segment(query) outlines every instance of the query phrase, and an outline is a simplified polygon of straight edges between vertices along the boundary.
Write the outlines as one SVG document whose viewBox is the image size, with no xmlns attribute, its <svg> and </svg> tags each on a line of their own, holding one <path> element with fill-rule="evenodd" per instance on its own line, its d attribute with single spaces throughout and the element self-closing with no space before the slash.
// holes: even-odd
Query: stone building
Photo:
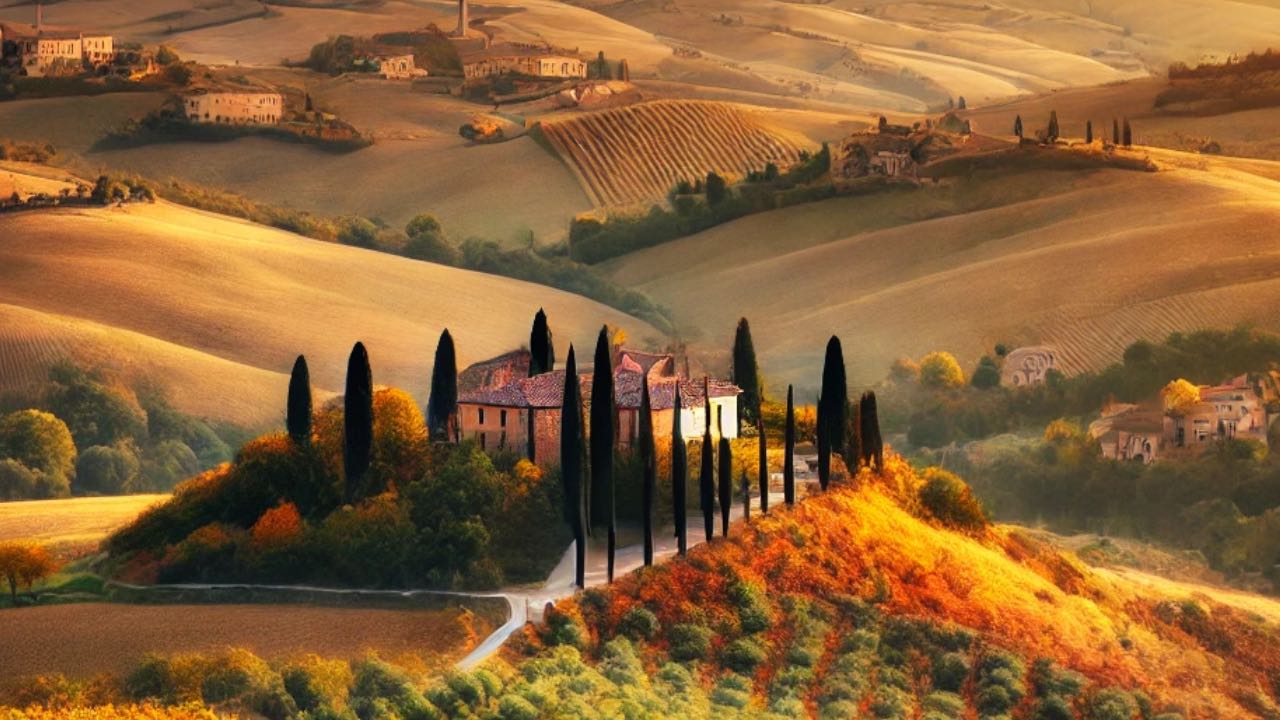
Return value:
<svg viewBox="0 0 1280 720">
<path fill-rule="evenodd" d="M 559 461 L 560 426 L 565 375 L 564 369 L 525 378 L 528 370 L 528 351 L 517 351 L 466 368 L 459 377 L 459 422 L 461 437 L 475 440 L 485 451 L 509 450 L 525 454 L 532 433 L 535 461 L 551 465 Z M 618 413 L 618 445 L 629 448 L 638 438 L 642 383 L 649 383 L 655 437 L 670 438 L 673 429 L 675 393 L 680 392 L 682 411 L 682 433 L 687 441 L 703 436 L 705 417 L 703 383 L 679 376 L 673 355 L 638 352 L 624 349 L 617 353 L 614 371 L 615 403 Z M 737 438 L 739 388 L 724 380 L 707 381 L 713 418 L 713 432 L 719 437 L 721 430 L 715 429 L 715 420 L 722 416 L 724 436 Z M 583 373 L 578 377 L 584 404 L 584 418 L 589 417 L 592 373 Z"/>
<path fill-rule="evenodd" d="M 541 78 L 587 78 L 587 63 L 578 57 L 553 51 L 544 47 L 509 44 L 495 47 L 463 57 L 464 78 L 469 81 L 510 74 Z"/>
<path fill-rule="evenodd" d="M 183 95 L 182 103 L 186 118 L 192 122 L 226 124 L 258 124 L 267 125 L 280 123 L 284 113 L 284 98 L 280 93 L 262 89 L 199 89 Z"/>
<path fill-rule="evenodd" d="M 48 26 L 43 23 L 43 6 L 37 2 L 35 25 L 4 22 L 0 24 L 0 59 L 6 65 L 17 69 L 18 74 L 30 77 L 42 77 L 52 75 L 72 75 L 107 67 L 113 62 L 115 55 L 114 38 L 104 34 L 86 34 L 76 29 Z"/>
</svg>

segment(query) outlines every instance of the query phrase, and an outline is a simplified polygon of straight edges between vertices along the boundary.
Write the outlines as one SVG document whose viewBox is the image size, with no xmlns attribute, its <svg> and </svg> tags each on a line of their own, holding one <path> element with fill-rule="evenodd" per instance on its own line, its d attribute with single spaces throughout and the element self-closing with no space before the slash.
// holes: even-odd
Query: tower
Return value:
<svg viewBox="0 0 1280 720">
<path fill-rule="evenodd" d="M 467 28 L 469 23 L 468 12 L 468 0 L 458 0 L 458 26 L 455 32 L 456 37 L 466 37 L 467 33 Z"/>
<path fill-rule="evenodd" d="M 35 25 L 37 32 L 41 32 L 43 24 L 43 13 L 42 2 L 36 2 Z"/>
</svg>

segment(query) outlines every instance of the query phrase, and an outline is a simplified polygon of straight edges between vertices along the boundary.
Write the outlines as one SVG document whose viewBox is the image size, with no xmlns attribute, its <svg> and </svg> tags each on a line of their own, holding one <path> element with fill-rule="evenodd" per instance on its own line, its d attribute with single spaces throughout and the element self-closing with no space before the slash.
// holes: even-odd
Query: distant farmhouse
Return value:
<svg viewBox="0 0 1280 720">
<path fill-rule="evenodd" d="M 428 70 L 416 67 L 414 56 L 409 54 L 395 56 L 374 58 L 378 65 L 379 71 L 383 78 L 394 80 L 409 80 L 428 76 Z"/>
<path fill-rule="evenodd" d="M 529 351 L 520 350 L 467 367 L 459 376 L 458 410 L 461 437 L 474 440 L 486 451 L 510 450 L 525 453 L 532 432 L 535 460 L 540 463 L 557 463 L 559 456 L 561 406 L 565 381 L 563 369 L 528 378 Z M 704 383 L 681 376 L 674 356 L 621 349 L 616 352 L 614 373 L 615 401 L 618 412 L 618 444 L 629 448 L 639 437 L 639 411 L 644 381 L 650 388 L 655 437 L 671 438 L 676 392 L 680 394 L 682 410 L 682 433 L 688 441 L 702 436 L 705 426 Z M 714 435 L 737 438 L 739 388 L 728 381 L 710 379 L 708 383 Z M 591 373 L 578 376 L 585 407 L 591 405 Z M 724 424 L 717 429 L 718 418 Z"/>
<path fill-rule="evenodd" d="M 281 123 L 284 111 L 284 97 L 279 93 L 268 89 L 202 88 L 183 94 L 182 105 L 188 121 L 199 123 L 234 124 L 260 124 L 267 125 Z"/>
<path fill-rule="evenodd" d="M 504 44 L 466 55 L 463 59 L 464 78 L 469 81 L 483 79 L 506 74 L 513 74 L 539 78 L 587 78 L 587 63 L 580 58 L 541 46 L 514 44 Z"/>
<path fill-rule="evenodd" d="M 1245 376 L 1240 376 L 1223 385 L 1199 387 L 1199 401 L 1190 407 L 1179 410 L 1168 410 L 1158 401 L 1114 406 L 1105 411 L 1102 418 L 1091 425 L 1090 434 L 1100 443 L 1103 456 L 1110 459 L 1142 462 L 1148 464 L 1164 458 L 1187 457 L 1197 455 L 1212 443 L 1224 439 L 1250 439 L 1265 443 L 1267 438 L 1268 418 L 1263 400 Z"/>
<path fill-rule="evenodd" d="M 69 75 L 109 68 L 116 56 L 113 36 L 102 34 L 87 34 L 77 29 L 57 28 L 44 25 L 42 5 L 36 4 L 36 25 L 16 23 L 0 23 L 0 61 L 6 66 L 16 68 L 19 74 L 30 77 L 42 77 L 54 75 Z"/>
</svg>

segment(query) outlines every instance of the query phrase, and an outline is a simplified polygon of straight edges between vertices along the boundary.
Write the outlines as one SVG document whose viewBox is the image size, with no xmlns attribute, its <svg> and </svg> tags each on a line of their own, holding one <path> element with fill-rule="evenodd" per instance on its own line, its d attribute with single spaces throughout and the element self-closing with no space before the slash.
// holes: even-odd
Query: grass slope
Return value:
<svg viewBox="0 0 1280 720">
<path fill-rule="evenodd" d="M 841 334 L 853 384 L 876 382 L 895 357 L 948 348 L 970 366 L 996 343 L 1046 343 L 1057 347 L 1062 368 L 1073 372 L 1115 361 L 1126 343 L 1193 327 L 1227 327 L 1243 322 L 1276 328 L 1271 311 L 1280 294 L 1280 263 L 1265 230 L 1280 218 L 1280 184 L 1253 169 L 1259 162 L 1204 161 L 1175 153 L 1152 153 L 1171 170 L 1154 174 L 1118 171 L 976 174 L 953 185 L 865 198 L 846 198 L 754 216 L 617 260 L 608 267 L 616 281 L 639 288 L 672 310 L 677 322 L 704 330 L 709 345 L 726 348 L 737 317 L 747 315 L 776 396 L 783 383 L 810 383 L 827 335 Z"/>
<path fill-rule="evenodd" d="M 62 548 L 95 546 L 111 532 L 133 520 L 145 509 L 167 498 L 167 495 L 132 495 L 113 497 L 97 497 L 0 503 L 0 542 L 17 540 L 35 542 L 58 549 Z"/>
<path fill-rule="evenodd" d="M 1277 626 L 1254 615 L 1204 598 L 1185 604 L 1188 592 L 1092 571 L 1071 556 L 1062 555 L 1015 528 L 996 526 L 966 536 L 922 519 L 916 499 L 921 479 L 902 459 L 890 455 L 883 478 L 864 471 L 855 482 L 735 528 L 728 539 L 694 549 L 687 560 L 679 559 L 623 577 L 611 587 L 560 603 L 557 613 L 585 623 L 588 654 L 619 632 L 634 632 L 634 608 L 641 606 L 655 615 L 663 631 L 639 650 L 646 668 L 660 664 L 667 653 L 691 646 L 676 625 L 693 622 L 711 630 L 709 656 L 691 669 L 706 687 L 716 682 L 726 667 L 743 666 L 740 637 L 748 635 L 746 607 L 761 608 L 760 599 L 742 604 L 744 584 L 765 600 L 766 628 L 751 642 L 761 645 L 760 665 L 748 674 L 754 685 L 751 707 L 770 702 L 784 683 L 812 703 L 835 680 L 865 688 L 877 671 L 864 665 L 845 679 L 846 666 L 830 662 L 844 645 L 869 629 L 865 602 L 886 618 L 916 619 L 934 627 L 938 636 L 956 638 L 955 629 L 975 634 L 969 650 L 973 667 L 986 665 L 982 658 L 1000 650 L 1015 653 L 1029 667 L 1033 658 L 1047 658 L 1100 684 L 1148 693 L 1157 712 L 1175 708 L 1187 718 L 1270 717 L 1276 707 L 1270 680 L 1280 667 L 1275 645 Z M 882 679 L 889 665 L 908 676 L 906 714 L 930 689 L 928 659 L 913 652 L 922 635 L 899 624 L 892 639 L 885 623 L 870 623 L 872 659 L 879 654 Z M 799 661 L 796 642 L 813 631 L 815 617 L 827 617 L 807 659 Z M 965 683 L 961 694 L 971 710 L 982 703 L 978 687 Z M 811 606 L 807 623 L 779 609 L 799 604 Z M 529 631 L 524 649 L 538 648 L 547 637 L 540 631 Z M 796 689 L 796 667 L 813 669 Z M 1255 598 L 1274 610 L 1275 602 Z"/>
<path fill-rule="evenodd" d="M 28 334 L 43 332 L 69 348 L 77 337 L 94 336 L 105 345 L 133 347 L 124 360 L 153 365 L 164 383 L 170 368 L 183 363 L 181 348 L 200 354 L 177 380 L 191 385 L 173 398 L 177 407 L 219 419 L 252 414 L 258 422 L 277 422 L 283 412 L 284 382 L 268 391 L 269 373 L 286 372 L 298 352 L 309 356 L 313 382 L 320 388 L 341 388 L 350 345 L 362 339 L 370 350 L 375 381 L 406 388 L 425 403 L 435 342 L 447 325 L 458 343 L 460 366 L 527 343 L 529 322 L 539 307 L 546 307 L 563 353 L 573 341 L 585 348 L 602 323 L 626 327 L 638 343 L 658 333 L 640 321 L 580 297 L 540 286 L 305 238 L 235 220 L 162 203 L 153 206 L 11 214 L 0 218 L 0 303 L 64 319 L 37 322 L 33 329 L 5 333 L 16 346 L 29 342 Z M 13 351 L 6 371 L 29 379 L 35 371 L 21 368 L 24 361 L 43 361 L 59 354 L 55 351 Z M 224 392 L 229 410 L 218 410 Z"/>
</svg>

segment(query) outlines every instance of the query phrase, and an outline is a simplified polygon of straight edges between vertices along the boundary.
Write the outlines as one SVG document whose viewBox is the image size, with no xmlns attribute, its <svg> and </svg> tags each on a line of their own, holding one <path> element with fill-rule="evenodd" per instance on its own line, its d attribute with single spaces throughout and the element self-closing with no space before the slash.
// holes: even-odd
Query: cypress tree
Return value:
<svg viewBox="0 0 1280 720">
<path fill-rule="evenodd" d="M 1092 122 L 1090 119 L 1086 124 L 1086 143 L 1091 145 L 1094 141 L 1094 135 Z"/>
<path fill-rule="evenodd" d="M 1046 137 L 1049 142 L 1055 142 L 1060 136 L 1060 131 L 1058 118 L 1056 110 L 1050 112 L 1049 122 Z"/>
<path fill-rule="evenodd" d="M 610 340 L 607 327 L 602 327 L 598 336 L 595 352 L 590 409 L 590 431 L 591 523 L 597 526 L 603 524 L 607 529 L 609 579 L 612 580 L 616 534 L 614 499 L 614 450 L 616 443 L 616 414 Z"/>
<path fill-rule="evenodd" d="M 367 351 L 361 342 L 357 342 L 352 349 L 348 362 L 344 400 L 344 428 L 343 443 L 344 474 L 347 502 L 353 502 L 363 497 L 363 482 L 371 460 L 373 428 L 373 396 L 371 372 Z"/>
<path fill-rule="evenodd" d="M 540 308 L 535 316 L 530 335 L 530 350 L 531 356 L 529 372 L 530 377 L 553 371 L 554 370 L 555 356 L 552 334 L 549 328 L 547 317 L 544 310 Z"/>
<path fill-rule="evenodd" d="M 311 436 L 313 407 L 311 386 L 309 379 L 309 371 L 305 356 L 299 354 L 292 369 L 288 391 L 286 427 L 291 438 L 295 445 L 306 446 L 310 444 Z"/>
<path fill-rule="evenodd" d="M 845 463 L 851 474 L 857 473 L 863 454 L 863 439 L 861 429 L 861 403 L 851 401 L 849 407 L 849 415 L 845 432 L 846 442 L 846 450 L 844 454 Z"/>
<path fill-rule="evenodd" d="M 748 321 L 745 317 L 739 320 L 735 333 L 732 357 L 732 381 L 743 391 L 740 398 L 739 429 L 743 419 L 754 423 L 760 414 L 760 407 L 763 397 L 758 364 Z"/>
<path fill-rule="evenodd" d="M 795 437 L 795 418 L 793 392 L 793 388 L 789 385 L 787 397 L 786 424 L 784 446 L 784 501 L 789 506 L 794 505 L 795 496 L 794 455 L 796 438 Z"/>
<path fill-rule="evenodd" d="M 877 402 L 875 393 L 870 391 L 863 395 L 859 405 L 862 442 L 863 462 L 869 466 L 873 464 L 877 472 L 883 471 L 883 443 L 878 418 Z"/>
<path fill-rule="evenodd" d="M 1132 128 L 1129 119 L 1125 118 L 1123 122 L 1123 145 L 1127 148 L 1133 146 L 1133 139 Z"/>
<path fill-rule="evenodd" d="M 644 535 L 644 566 L 653 565 L 654 544 L 653 537 L 653 520 L 655 499 L 657 495 L 656 464 L 656 452 L 652 418 L 650 391 L 647 378 L 642 378 L 642 391 L 639 422 L 639 436 L 642 471 L 642 520 Z"/>
<path fill-rule="evenodd" d="M 1021 116 L 1017 115 L 1015 118 L 1014 127 L 1014 134 L 1021 140 L 1024 136 L 1023 122 Z"/>
<path fill-rule="evenodd" d="M 687 552 L 687 510 L 686 503 L 688 470 L 687 465 L 687 452 L 682 429 L 682 410 L 680 384 L 677 378 L 674 389 L 672 444 L 672 459 L 671 464 L 675 530 L 678 543 L 678 553 L 683 557 Z"/>
<path fill-rule="evenodd" d="M 431 439 L 437 442 L 449 442 L 457 440 L 457 368 L 455 347 L 450 332 L 446 328 L 440 336 L 435 353 L 427 415 L 428 428 Z"/>
<path fill-rule="evenodd" d="M 701 451 L 700 482 L 700 503 L 704 521 L 705 536 L 708 543 L 712 540 L 714 532 L 714 515 L 715 493 L 714 461 L 710 420 L 711 410 L 709 394 L 709 380 L 704 376 L 704 405 L 705 427 Z"/>
<path fill-rule="evenodd" d="M 1113 118 L 1113 145 L 1117 145 L 1117 146 L 1121 144 L 1121 137 L 1119 121 Z"/>
<path fill-rule="evenodd" d="M 767 440 L 763 418 L 759 418 L 757 422 L 758 444 L 758 479 L 760 495 L 760 502 L 761 512 L 767 514 L 769 498 L 769 478 L 767 456 Z"/>
<path fill-rule="evenodd" d="M 568 354 L 561 410 L 560 459 L 565 502 L 565 518 L 571 529 L 575 543 L 575 583 L 580 588 L 585 587 L 586 525 L 584 495 L 583 450 L 583 423 L 579 383 L 574 350 L 571 344 Z"/>
<path fill-rule="evenodd" d="M 724 434 L 722 408 L 718 408 L 718 425 L 721 433 L 718 445 L 718 495 L 722 524 L 722 536 L 727 537 L 730 522 L 732 499 L 732 448 L 729 440 Z"/>
<path fill-rule="evenodd" d="M 832 452 L 843 453 L 844 439 L 847 421 L 848 401 L 847 379 L 841 343 L 837 336 L 832 336 L 827 345 L 822 378 L 822 388 L 818 404 L 817 436 L 819 453 L 819 478 L 822 489 L 827 489 L 830 481 L 830 456 Z"/>
<path fill-rule="evenodd" d="M 741 474 L 740 479 L 741 490 L 743 497 L 744 512 L 743 517 L 744 521 L 750 521 L 750 482 L 747 474 L 744 468 Z"/>
</svg>

